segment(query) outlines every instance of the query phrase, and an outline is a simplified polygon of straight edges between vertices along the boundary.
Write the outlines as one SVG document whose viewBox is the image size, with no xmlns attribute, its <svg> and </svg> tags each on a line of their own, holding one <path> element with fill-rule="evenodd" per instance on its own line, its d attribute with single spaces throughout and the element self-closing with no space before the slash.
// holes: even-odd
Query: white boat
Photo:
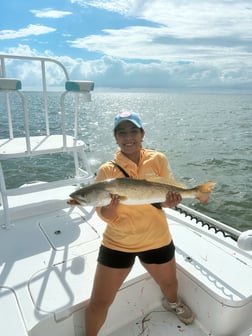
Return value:
<svg viewBox="0 0 252 336">
<path fill-rule="evenodd" d="M 2 138 L 3 128 L 0 134 L 0 157 L 2 165 L 0 172 L 1 203 L 0 208 L 0 336 L 40 336 L 44 335 L 63 336 L 85 336 L 84 311 L 91 292 L 98 250 L 105 225 L 97 215 L 94 208 L 68 205 L 67 200 L 70 193 L 80 186 L 93 180 L 93 175 L 86 158 L 84 141 L 78 138 L 78 126 L 79 100 L 86 100 L 87 108 L 93 83 L 88 81 L 71 81 L 64 66 L 55 60 L 47 58 L 6 55 L 0 55 L 1 65 L 0 92 L 6 102 L 4 132 L 9 135 Z M 179 283 L 179 293 L 182 298 L 194 311 L 196 318 L 193 324 L 187 326 L 178 320 L 176 316 L 164 310 L 161 304 L 162 295 L 158 287 L 138 262 L 120 289 L 112 306 L 105 324 L 99 334 L 101 336 L 178 336 L 252 336 L 252 236 L 251 231 L 243 233 L 180 204 L 176 209 L 165 210 L 176 247 L 177 270 Z M 20 165 L 36 155 L 45 155 L 62 152 L 72 154 L 76 172 L 75 177 L 58 181 L 37 182 L 23 185 L 18 188 L 7 188 L 5 181 L 6 160 L 21 159 Z M 32 107 L 21 90 L 23 78 L 8 77 L 12 62 L 24 62 L 30 65 L 30 69 L 41 70 L 45 132 L 34 133 L 30 128 L 29 117 Z M 62 71 L 65 83 L 60 100 L 61 112 L 60 116 L 61 132 L 52 133 L 48 111 L 49 98 L 47 94 L 47 70 L 51 68 L 55 71 Z M 19 118 L 24 118 L 22 134 L 15 135 L 15 122 L 12 117 L 12 94 L 21 102 Z M 73 113 L 75 124 L 73 133 L 69 132 L 66 123 L 67 113 Z M 66 109 L 65 99 L 72 95 L 76 106 L 71 112 Z"/>
</svg>

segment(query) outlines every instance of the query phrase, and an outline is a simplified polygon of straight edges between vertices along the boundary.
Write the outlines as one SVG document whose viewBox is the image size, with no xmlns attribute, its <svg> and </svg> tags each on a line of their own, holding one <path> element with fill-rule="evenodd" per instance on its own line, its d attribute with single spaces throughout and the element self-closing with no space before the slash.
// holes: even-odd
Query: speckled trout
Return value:
<svg viewBox="0 0 252 336">
<path fill-rule="evenodd" d="M 174 191 L 179 193 L 182 198 L 194 198 L 203 203 L 207 203 L 211 192 L 216 183 L 211 181 L 202 184 L 189 189 L 182 187 L 176 182 L 164 182 L 150 180 L 126 178 L 116 178 L 105 180 L 88 185 L 70 194 L 71 199 L 68 203 L 73 204 L 78 204 L 86 206 L 104 206 L 109 204 L 111 200 L 111 194 L 115 194 L 119 195 L 120 203 L 125 204 L 132 205 L 156 203 L 161 203 L 165 201 L 166 195 L 169 191 Z"/>
</svg>

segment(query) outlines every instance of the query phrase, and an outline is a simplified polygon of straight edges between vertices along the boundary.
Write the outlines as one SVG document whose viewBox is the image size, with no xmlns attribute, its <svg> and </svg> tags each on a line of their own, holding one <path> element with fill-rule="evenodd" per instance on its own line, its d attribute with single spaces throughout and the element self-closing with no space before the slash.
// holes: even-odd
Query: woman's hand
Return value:
<svg viewBox="0 0 252 336">
<path fill-rule="evenodd" d="M 105 206 L 101 207 L 101 213 L 104 218 L 111 220 L 116 217 L 117 213 L 117 207 L 120 201 L 120 199 L 119 195 L 113 194 L 111 194 L 111 200 L 110 204 L 109 204 Z"/>
<path fill-rule="evenodd" d="M 163 207 L 174 207 L 178 205 L 182 200 L 182 198 L 180 194 L 174 191 L 169 191 L 166 195 L 166 200 L 160 205 Z"/>
</svg>

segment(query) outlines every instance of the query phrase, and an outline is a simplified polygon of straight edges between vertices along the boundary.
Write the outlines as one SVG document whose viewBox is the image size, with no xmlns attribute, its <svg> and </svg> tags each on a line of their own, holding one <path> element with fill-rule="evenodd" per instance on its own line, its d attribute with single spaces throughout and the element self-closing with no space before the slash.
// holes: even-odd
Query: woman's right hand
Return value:
<svg viewBox="0 0 252 336">
<path fill-rule="evenodd" d="M 116 194 L 111 194 L 111 201 L 108 205 L 101 207 L 101 215 L 105 218 L 109 220 L 111 220 L 116 217 L 117 213 L 117 207 L 120 201 L 120 196 Z"/>
</svg>

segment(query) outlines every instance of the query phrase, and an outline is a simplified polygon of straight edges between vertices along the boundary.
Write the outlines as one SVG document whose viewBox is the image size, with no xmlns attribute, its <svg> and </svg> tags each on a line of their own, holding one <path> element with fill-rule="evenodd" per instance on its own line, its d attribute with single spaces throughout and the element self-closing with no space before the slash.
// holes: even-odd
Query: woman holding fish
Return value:
<svg viewBox="0 0 252 336">
<path fill-rule="evenodd" d="M 129 205 L 120 203 L 120 196 L 112 193 L 110 204 L 103 206 L 97 207 L 98 215 L 107 223 L 99 253 L 97 267 L 91 297 L 86 310 L 86 336 L 96 336 L 105 321 L 108 310 L 123 282 L 129 273 L 137 256 L 141 263 L 159 285 L 164 295 L 163 304 L 167 310 L 175 313 L 180 320 L 187 324 L 192 323 L 194 316 L 190 309 L 177 296 L 178 285 L 176 274 L 175 249 L 166 219 L 165 213 L 162 211 L 162 207 L 173 207 L 181 202 L 181 195 L 175 191 L 168 191 L 164 203 Z M 171 180 L 172 176 L 167 159 L 162 153 L 142 148 L 142 142 L 145 134 L 140 116 L 133 112 L 124 111 L 115 117 L 114 130 L 114 136 L 119 148 L 115 155 L 114 161 L 108 162 L 101 166 L 98 172 L 96 180 L 99 181 L 112 178 L 121 178 L 127 176 L 134 179 L 150 179 L 162 177 L 167 180 Z"/>
</svg>

